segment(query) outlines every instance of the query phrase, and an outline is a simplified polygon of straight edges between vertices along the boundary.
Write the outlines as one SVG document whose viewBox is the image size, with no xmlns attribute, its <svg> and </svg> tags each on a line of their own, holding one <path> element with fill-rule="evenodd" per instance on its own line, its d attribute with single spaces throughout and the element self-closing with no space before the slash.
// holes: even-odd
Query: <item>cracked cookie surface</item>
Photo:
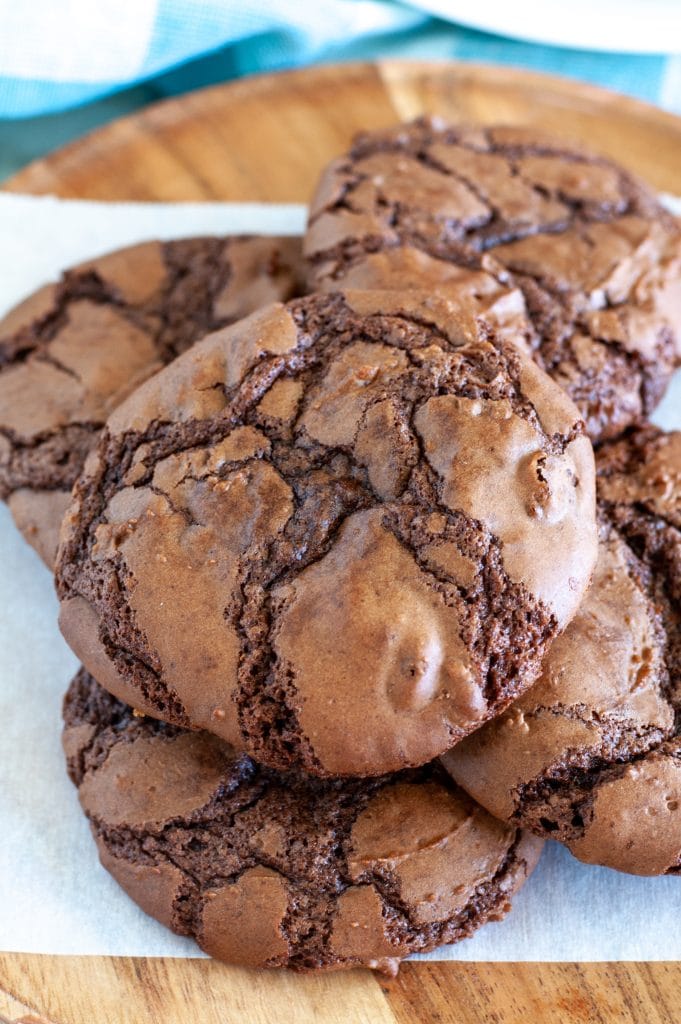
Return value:
<svg viewBox="0 0 681 1024">
<path fill-rule="evenodd" d="M 300 239 L 233 236 L 144 243 L 108 254 L 68 270 L 60 282 L 42 288 L 0 320 L 0 496 L 8 502 L 18 528 L 51 568 L 55 560 L 60 521 L 69 503 L 70 490 L 107 416 L 134 388 L 209 331 L 236 320 L 271 301 L 287 299 L 303 291 Z"/>
<path fill-rule="evenodd" d="M 324 173 L 312 203 L 305 243 L 310 286 L 328 290 L 344 287 L 428 287 L 444 293 L 465 291 L 471 303 L 498 319 L 503 329 L 517 329 L 521 321 L 518 292 L 522 293 L 535 332 L 529 343 L 536 361 L 570 394 L 580 410 L 593 441 L 612 438 L 650 414 L 664 392 L 673 369 L 681 363 L 681 229 L 646 188 L 615 163 L 525 129 L 450 126 L 436 119 L 423 119 L 391 130 L 358 136 L 348 154 L 333 162 Z"/>
<path fill-rule="evenodd" d="M 319 776 L 372 775 L 428 762 L 500 710 L 534 681 L 545 648 L 576 612 L 596 558 L 593 452 L 574 406 L 560 389 L 516 348 L 495 341 L 487 327 L 448 302 L 421 295 L 357 292 L 314 296 L 271 307 L 204 340 L 143 386 L 113 414 L 74 491 L 74 504 L 65 518 L 57 572 L 63 634 L 88 670 L 114 694 L 151 715 L 213 732 L 276 769 L 298 765 Z"/>
<path fill-rule="evenodd" d="M 300 970 L 347 968 L 362 965 L 391 973 L 406 955 L 463 939 L 487 921 L 500 919 L 538 860 L 542 841 L 496 821 L 454 785 L 437 764 L 381 778 L 339 782 L 268 771 L 211 734 L 190 732 L 134 714 L 82 670 L 72 683 L 65 700 L 63 741 L 70 775 L 77 787 L 104 866 L 145 911 L 178 933 L 191 936 L 212 956 L 249 967 L 289 967 Z"/>
<path fill-rule="evenodd" d="M 549 652 L 540 681 L 509 710 L 446 755 L 444 761 L 454 778 L 497 817 L 563 842 L 581 860 L 643 875 L 681 872 L 681 432 L 666 434 L 647 426 L 601 448 L 597 454 L 599 505 L 602 519 L 600 550 L 594 581 L 580 611 Z"/>
</svg>

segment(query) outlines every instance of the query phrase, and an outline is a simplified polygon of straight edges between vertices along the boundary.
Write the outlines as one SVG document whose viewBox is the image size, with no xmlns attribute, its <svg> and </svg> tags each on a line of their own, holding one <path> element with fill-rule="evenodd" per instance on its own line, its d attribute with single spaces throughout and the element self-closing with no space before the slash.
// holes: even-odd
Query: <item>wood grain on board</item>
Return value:
<svg viewBox="0 0 681 1024">
<path fill-rule="evenodd" d="M 383 127 L 428 111 L 458 120 L 531 124 L 576 138 L 616 158 L 645 177 L 660 190 L 681 191 L 681 120 L 646 104 L 589 85 L 515 69 L 464 64 L 388 61 L 379 63 L 321 67 L 275 75 L 259 76 L 189 94 L 151 107 L 113 123 L 32 164 L 15 175 L 4 187 L 18 191 L 95 199 L 307 201 L 321 166 L 344 149 L 355 131 Z"/>
<path fill-rule="evenodd" d="M 199 959 L 189 960 L 93 957 L 10 956 L 0 954 L 0 1022 L 16 1024 L 417 1024 L 664 1024 L 680 1024 L 681 967 L 677 964 L 527 964 L 479 964 L 448 962 L 405 962 L 396 979 L 387 979 L 364 970 L 338 974 L 300 975 L 284 972 L 253 972 Z"/>
<path fill-rule="evenodd" d="M 343 150 L 357 130 L 383 127 L 428 111 L 456 120 L 529 124 L 573 138 L 616 158 L 662 190 L 681 193 L 681 120 L 650 106 L 592 86 L 515 69 L 465 64 L 388 62 L 332 66 L 245 79 L 164 102 L 113 123 L 26 167 L 3 186 L 7 190 L 103 200 L 208 200 L 306 202 L 322 165 Z M 245 971 L 204 960 L 50 956 L 0 953 L 0 1024 L 347 1024 L 647 1024 L 681 1024 L 681 965 L 676 963 L 532 964 L 406 963 L 394 980 L 363 971 L 312 976 Z"/>
</svg>

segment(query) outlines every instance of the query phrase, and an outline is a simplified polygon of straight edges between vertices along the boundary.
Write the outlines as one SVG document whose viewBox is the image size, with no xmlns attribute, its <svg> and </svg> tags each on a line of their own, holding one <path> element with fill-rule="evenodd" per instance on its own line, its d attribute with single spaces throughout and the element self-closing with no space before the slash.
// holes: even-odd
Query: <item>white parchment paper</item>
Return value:
<svg viewBox="0 0 681 1024">
<path fill-rule="evenodd" d="M 94 844 L 65 771 L 60 742 L 62 696 L 78 665 L 56 626 L 57 604 L 50 575 L 16 531 L 6 508 L 0 505 L 0 950 L 44 953 L 170 956 L 201 956 L 193 942 L 175 936 L 141 912 L 99 865 Z M 581 865 L 561 847 L 550 842 L 534 875 L 516 899 L 512 913 L 501 923 L 488 925 L 469 940 L 429 955 L 433 958 L 472 960 L 556 960 L 681 959 L 681 878 L 642 879 Z M 250 232 L 291 235 L 304 229 L 305 211 L 302 206 L 250 204 L 105 204 L 0 194 L 0 235 L 5 243 L 0 279 L 0 315 L 32 289 L 57 276 L 62 268 L 112 248 L 151 238 L 168 238 L 205 233 Z M 681 378 L 678 374 L 654 420 L 666 428 L 681 427 Z"/>
</svg>

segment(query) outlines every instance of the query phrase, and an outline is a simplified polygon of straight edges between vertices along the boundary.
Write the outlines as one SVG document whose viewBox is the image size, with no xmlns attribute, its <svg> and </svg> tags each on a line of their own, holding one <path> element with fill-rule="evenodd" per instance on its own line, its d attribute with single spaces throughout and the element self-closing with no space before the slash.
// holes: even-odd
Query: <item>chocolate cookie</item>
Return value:
<svg viewBox="0 0 681 1024">
<path fill-rule="evenodd" d="M 209 331 L 231 322 L 276 299 L 286 299 L 303 292 L 299 239 L 232 237 L 146 243 L 118 251 L 68 270 L 59 283 L 42 288 L 0 321 L 0 497 L 8 501 L 17 526 L 51 568 L 55 558 L 60 522 L 68 505 L 71 488 L 108 415 L 136 386 Z"/>
<path fill-rule="evenodd" d="M 496 816 L 565 843 L 578 859 L 644 875 L 681 872 L 681 431 L 668 435 L 647 427 L 601 449 L 597 456 L 599 504 L 603 520 L 600 553 L 593 585 L 578 614 L 550 650 L 540 682 L 511 709 L 445 756 L 445 763 L 455 779 Z"/>
<path fill-rule="evenodd" d="M 547 645 L 575 614 L 590 578 L 597 550 L 592 450 L 575 407 L 558 387 L 515 347 L 498 343 L 483 322 L 464 315 L 451 303 L 421 295 L 360 292 L 314 296 L 269 308 L 204 340 L 143 386 L 113 414 L 74 491 L 74 503 L 65 520 L 57 570 L 63 634 L 90 672 L 116 696 L 158 718 L 211 731 L 277 770 L 297 764 L 318 775 L 374 775 L 428 762 L 499 711 L 534 681 Z"/>
<path fill-rule="evenodd" d="M 532 346 L 535 359 L 574 399 L 594 440 L 611 439 L 652 412 L 664 392 L 672 371 L 681 361 L 681 230 L 645 186 L 614 163 L 523 128 L 452 127 L 436 119 L 422 119 L 389 131 L 359 136 L 347 155 L 332 163 L 323 176 L 313 201 L 305 244 L 311 286 L 328 290 L 340 287 L 404 287 L 405 281 L 446 293 L 452 288 L 469 287 L 465 279 L 451 280 L 454 268 L 466 268 L 489 277 L 487 287 L 516 285 L 523 292 L 535 330 Z"/>
<path fill-rule="evenodd" d="M 541 852 L 541 840 L 497 822 L 457 788 L 438 765 L 371 780 L 323 781 L 295 773 L 276 775 L 210 734 L 190 732 L 142 717 L 104 691 L 82 670 L 66 696 L 64 742 L 69 771 L 91 824 L 102 862 L 126 891 L 148 913 L 178 933 L 193 936 L 206 952 L 228 962 L 254 967 L 289 967 L 300 970 L 345 968 L 362 965 L 393 972 L 404 956 L 465 938 L 486 921 L 500 919 L 510 908 L 510 898 L 531 872 Z"/>
</svg>

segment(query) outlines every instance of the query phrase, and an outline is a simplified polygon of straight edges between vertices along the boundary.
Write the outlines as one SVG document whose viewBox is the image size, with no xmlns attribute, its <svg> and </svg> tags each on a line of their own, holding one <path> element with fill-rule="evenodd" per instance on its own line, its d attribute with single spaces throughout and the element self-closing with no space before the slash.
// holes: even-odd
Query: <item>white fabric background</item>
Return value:
<svg viewBox="0 0 681 1024">
<path fill-rule="evenodd" d="M 3 76 L 19 79 L 53 80 L 57 82 L 95 83 L 125 79 L 137 75 L 146 57 L 157 12 L 157 0 L 62 0 L 58 3 L 41 3 L 39 10 L 34 2 L 17 3 L 13 0 L 0 0 L 0 71 Z"/>
<path fill-rule="evenodd" d="M 66 777 L 60 743 L 60 703 L 78 663 L 61 638 L 56 625 L 57 604 L 50 575 L 16 531 L 4 505 L 0 509 L 0 755 L 0 949 L 38 953 L 180 956 L 201 955 L 193 943 L 175 936 L 142 913 L 101 867 L 74 789 Z M 562 848 L 551 842 L 530 882 L 516 898 L 513 912 L 501 923 L 488 925 L 469 940 L 429 955 L 441 959 L 484 960 L 544 960 L 681 959 L 679 878 L 641 879 L 580 865 Z M 176 237 L 194 233 L 244 231 L 296 234 L 304 226 L 305 208 L 243 204 L 100 204 L 0 195 L 0 237 L 12 237 L 12 258 L 0 277 L 0 315 L 31 289 L 56 276 L 62 267 L 114 247 L 153 237 Z M 678 375 L 655 419 L 662 425 L 681 427 L 681 379 Z"/>
</svg>

